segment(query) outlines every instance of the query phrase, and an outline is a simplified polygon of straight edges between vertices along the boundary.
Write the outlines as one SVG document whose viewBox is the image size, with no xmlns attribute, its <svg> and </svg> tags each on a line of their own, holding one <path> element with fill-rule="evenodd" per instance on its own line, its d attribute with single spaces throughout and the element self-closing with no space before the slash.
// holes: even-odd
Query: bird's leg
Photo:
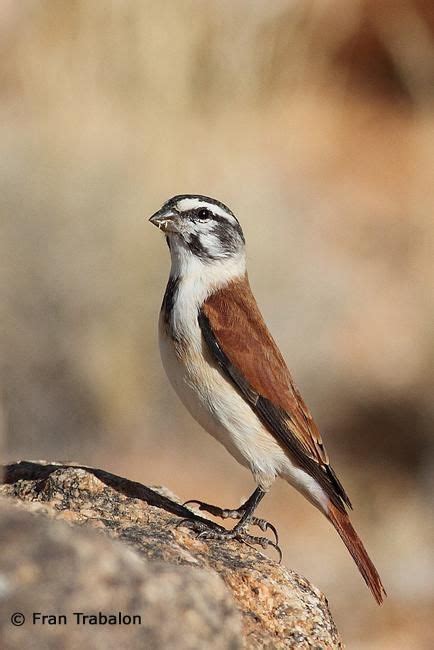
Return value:
<svg viewBox="0 0 434 650">
<path fill-rule="evenodd" d="M 182 505 L 186 506 L 192 504 L 197 505 L 198 509 L 220 518 L 225 519 L 229 518 L 236 519 L 241 521 L 246 512 L 248 512 L 251 505 L 258 490 L 260 490 L 262 494 L 256 501 L 253 510 L 249 511 L 252 513 L 265 493 L 261 488 L 257 488 L 253 494 L 237 509 L 224 509 L 220 507 L 197 500 L 188 500 Z M 275 537 L 275 543 L 278 544 L 278 534 L 276 529 L 273 524 L 264 519 L 256 517 L 251 514 L 246 525 L 251 525 L 259 527 L 263 531 L 271 530 Z"/>
<path fill-rule="evenodd" d="M 275 534 L 276 538 L 276 542 L 273 542 L 267 538 L 263 537 L 253 536 L 247 533 L 247 529 L 250 524 L 255 523 L 257 518 L 253 518 L 253 513 L 259 503 L 266 493 L 258 486 L 246 502 L 240 507 L 239 511 L 240 515 L 238 523 L 230 530 L 216 531 L 207 526 L 203 521 L 187 520 L 182 520 L 179 525 L 187 525 L 198 533 L 198 538 L 204 539 L 221 540 L 229 540 L 236 539 L 250 545 L 259 545 L 264 549 L 271 546 L 277 550 L 281 559 L 282 555 L 277 543 L 277 532 L 272 525 L 265 521 L 265 530 L 269 527 Z M 194 502 L 199 504 L 200 509 L 204 510 L 219 517 L 221 509 L 211 505 L 212 512 L 207 507 L 201 508 L 201 502 Z M 204 504 L 206 507 L 210 504 Z"/>
</svg>

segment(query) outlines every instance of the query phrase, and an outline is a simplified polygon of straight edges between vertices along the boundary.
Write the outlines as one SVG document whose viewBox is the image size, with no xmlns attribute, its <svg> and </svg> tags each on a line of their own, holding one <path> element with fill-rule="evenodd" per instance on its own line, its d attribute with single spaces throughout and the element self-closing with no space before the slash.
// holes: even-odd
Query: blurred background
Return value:
<svg viewBox="0 0 434 650">
<path fill-rule="evenodd" d="M 211 195 L 227 203 L 241 219 L 247 239 L 251 282 L 261 308 L 324 435 L 334 465 L 355 505 L 354 521 L 384 579 L 389 598 L 382 608 L 377 608 L 340 540 L 324 518 L 286 484 L 276 483 L 260 510 L 280 531 L 285 564 L 308 577 L 326 593 L 339 628 L 348 648 L 397 650 L 432 648 L 433 574 L 430 499 L 433 491 L 432 392 L 433 333 L 434 7 L 430 0 L 253 0 L 106 1 L 0 0 L 0 422 L 4 459 L 72 460 L 100 467 L 147 484 L 164 484 L 183 499 L 195 497 L 230 508 L 239 504 L 253 490 L 252 477 L 194 423 L 171 392 L 159 361 L 156 323 L 169 268 L 168 250 L 159 232 L 145 221 L 170 195 L 193 192 Z"/>
</svg>

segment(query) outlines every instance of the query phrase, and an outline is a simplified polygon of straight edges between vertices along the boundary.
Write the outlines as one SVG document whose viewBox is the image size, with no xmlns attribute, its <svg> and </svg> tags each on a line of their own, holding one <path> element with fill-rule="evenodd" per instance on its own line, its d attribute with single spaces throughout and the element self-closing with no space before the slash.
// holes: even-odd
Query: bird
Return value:
<svg viewBox="0 0 434 650">
<path fill-rule="evenodd" d="M 278 347 L 267 327 L 251 289 L 247 273 L 245 238 L 238 218 L 223 202 L 204 195 L 184 194 L 171 197 L 149 220 L 163 232 L 170 252 L 171 268 L 159 316 L 159 343 L 161 360 L 169 381 L 185 407 L 199 424 L 228 450 L 239 463 L 251 470 L 256 486 L 254 492 L 239 508 L 226 509 L 197 500 L 189 500 L 185 505 L 194 503 L 203 511 L 218 517 L 238 520 L 231 530 L 200 518 L 192 519 L 191 527 L 203 539 L 234 540 L 278 548 L 278 538 L 275 526 L 253 514 L 276 478 L 281 478 L 294 487 L 331 522 L 346 546 L 377 603 L 381 604 L 386 594 L 382 581 L 361 540 L 350 522 L 348 511 L 353 507 L 331 464 L 319 430 L 297 387 Z M 251 526 L 258 526 L 262 531 L 273 530 L 275 541 L 249 533 Z"/>
</svg>

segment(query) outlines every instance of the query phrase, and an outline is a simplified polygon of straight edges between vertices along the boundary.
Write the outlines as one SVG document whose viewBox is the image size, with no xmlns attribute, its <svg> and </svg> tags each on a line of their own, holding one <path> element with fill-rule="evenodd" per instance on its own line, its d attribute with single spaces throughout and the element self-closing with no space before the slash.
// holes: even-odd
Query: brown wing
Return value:
<svg viewBox="0 0 434 650">
<path fill-rule="evenodd" d="M 349 505 L 349 500 L 331 467 L 317 427 L 293 380 L 282 356 L 263 319 L 249 285 L 247 276 L 212 294 L 204 304 L 199 316 L 199 321 L 204 338 L 212 354 L 223 370 L 238 387 L 270 431 L 299 461 L 309 471 L 327 485 L 327 490 Z"/>
<path fill-rule="evenodd" d="M 317 427 L 308 409 L 295 385 L 283 358 L 264 321 L 248 283 L 247 279 L 243 279 L 211 295 L 204 305 L 203 310 L 211 325 L 215 336 L 230 360 L 238 369 L 242 369 L 243 376 L 256 393 L 265 397 L 287 413 L 292 428 L 307 452 L 320 463 L 328 463 L 328 458 Z"/>
</svg>

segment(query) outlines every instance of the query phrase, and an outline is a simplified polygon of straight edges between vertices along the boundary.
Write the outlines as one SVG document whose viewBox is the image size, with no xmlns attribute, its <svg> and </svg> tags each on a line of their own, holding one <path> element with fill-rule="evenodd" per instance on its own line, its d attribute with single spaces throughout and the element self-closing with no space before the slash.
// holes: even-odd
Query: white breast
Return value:
<svg viewBox="0 0 434 650">
<path fill-rule="evenodd" d="M 163 314 L 160 315 L 159 332 L 160 351 L 163 365 L 170 381 L 182 402 L 196 421 L 209 433 L 225 446 L 228 451 L 243 465 L 250 468 L 259 484 L 268 487 L 287 461 L 286 456 L 281 448 L 264 428 L 257 416 L 217 366 L 204 347 L 201 333 L 197 317 L 198 309 L 189 299 L 190 288 L 181 280 L 171 316 L 170 325 L 174 340 L 164 320 Z"/>
</svg>

